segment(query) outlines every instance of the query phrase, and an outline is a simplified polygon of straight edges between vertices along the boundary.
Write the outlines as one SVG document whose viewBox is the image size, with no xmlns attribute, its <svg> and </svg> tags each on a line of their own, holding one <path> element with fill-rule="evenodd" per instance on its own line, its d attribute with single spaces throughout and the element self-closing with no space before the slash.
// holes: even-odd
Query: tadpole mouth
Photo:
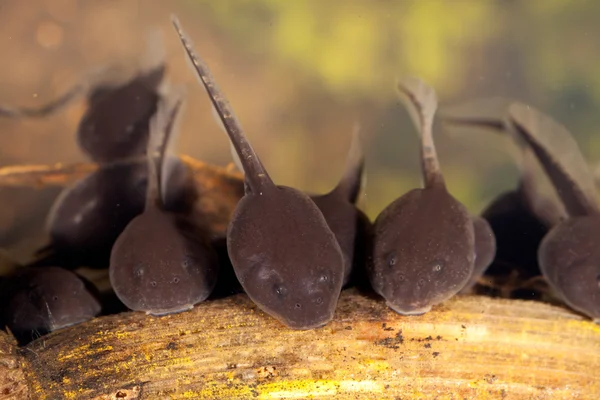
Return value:
<svg viewBox="0 0 600 400">
<path fill-rule="evenodd" d="M 324 326 L 330 322 L 334 318 L 334 313 L 332 312 L 330 313 L 325 313 L 317 317 L 308 319 L 306 318 L 296 320 L 288 318 L 278 318 L 281 322 L 289 328 L 296 330 L 309 330 L 319 328 Z"/>
<path fill-rule="evenodd" d="M 151 315 L 157 317 L 164 316 L 170 314 L 176 314 L 184 312 L 190 310 L 194 308 L 194 304 L 184 304 L 186 305 L 182 305 L 167 309 L 154 310 L 146 311 L 146 314 Z"/>
<path fill-rule="evenodd" d="M 88 317 L 81 317 L 74 319 L 70 319 L 63 321 L 53 321 L 49 324 L 48 325 L 48 330 L 51 332 L 66 328 L 85 322 L 90 319 L 94 317 L 90 315 L 88 319 Z"/>
<path fill-rule="evenodd" d="M 404 305 L 395 305 L 390 302 L 386 302 L 387 306 L 397 313 L 401 315 L 410 316 L 422 315 L 432 310 L 432 305 L 423 306 L 419 305 L 412 305 L 408 304 Z"/>
</svg>

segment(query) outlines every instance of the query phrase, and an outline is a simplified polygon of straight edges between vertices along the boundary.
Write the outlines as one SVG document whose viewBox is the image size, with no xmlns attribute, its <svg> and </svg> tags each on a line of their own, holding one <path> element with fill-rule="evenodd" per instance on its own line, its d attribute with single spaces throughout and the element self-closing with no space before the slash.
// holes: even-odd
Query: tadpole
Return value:
<svg viewBox="0 0 600 400">
<path fill-rule="evenodd" d="M 163 176 L 170 167 L 166 156 L 169 143 L 173 140 L 177 117 L 183 101 L 180 96 L 161 98 L 157 112 L 150 123 L 150 136 L 147 153 L 149 177 L 144 211 L 130 222 L 117 239 L 112 249 L 109 270 L 110 282 L 117 296 L 130 309 L 156 315 L 160 315 L 184 311 L 205 300 L 211 293 L 215 285 L 218 272 L 218 259 L 215 251 L 211 246 L 209 233 L 203 226 L 197 225 L 185 214 L 170 212 L 164 208 Z"/>
<path fill-rule="evenodd" d="M 93 286 L 71 271 L 56 267 L 34 268 L 21 267 L 9 276 L 0 278 L 0 290 L 2 322 L 13 332 L 20 342 L 27 342 L 32 340 L 34 334 L 41 335 L 89 320 L 99 314 L 102 309 Z"/>
<path fill-rule="evenodd" d="M 308 196 L 300 191 L 286 186 L 275 185 L 245 135 L 227 100 L 217 85 L 204 61 L 196 54 L 176 17 L 171 17 L 187 56 L 192 63 L 236 150 L 245 171 L 246 192 L 236 207 L 229 225 L 227 235 L 227 246 L 229 255 L 237 277 L 249 297 L 260 308 L 290 328 L 299 329 L 310 329 L 324 325 L 332 319 L 342 286 L 344 275 L 344 260 L 339 244 L 320 210 Z"/>
<path fill-rule="evenodd" d="M 372 286 L 386 301 L 389 307 L 400 314 L 415 315 L 428 312 L 432 306 L 447 300 L 459 292 L 468 281 L 473 271 L 475 254 L 475 237 L 473 223 L 467 209 L 448 192 L 439 165 L 433 139 L 433 126 L 437 105 L 436 95 L 433 89 L 417 78 L 407 78 L 398 83 L 398 91 L 418 131 L 421 141 L 421 164 L 425 188 L 411 190 L 393 202 L 380 213 L 374 225 L 373 251 L 369 274 Z"/>
</svg>

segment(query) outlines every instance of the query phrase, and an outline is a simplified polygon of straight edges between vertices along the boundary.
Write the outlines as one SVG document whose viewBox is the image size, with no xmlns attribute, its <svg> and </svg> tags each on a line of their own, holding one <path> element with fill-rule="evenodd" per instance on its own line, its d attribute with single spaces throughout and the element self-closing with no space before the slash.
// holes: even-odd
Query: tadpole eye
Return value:
<svg viewBox="0 0 600 400">
<path fill-rule="evenodd" d="M 419 279 L 417 283 L 418 287 L 423 287 L 425 285 L 425 281 L 422 277 L 421 279 Z"/>
<path fill-rule="evenodd" d="M 301 304 L 300 303 L 296 303 L 295 305 L 295 309 L 301 309 Z"/>
<path fill-rule="evenodd" d="M 600 275 L 599 273 L 596 277 L 596 282 L 599 288 L 600 288 Z"/>
<path fill-rule="evenodd" d="M 321 275 L 319 279 L 319 281 L 324 283 L 328 281 L 329 279 L 327 275 Z"/>
<path fill-rule="evenodd" d="M 157 282 L 155 281 L 151 281 L 150 284 L 152 287 L 156 287 L 157 286 Z"/>
<path fill-rule="evenodd" d="M 395 253 L 393 252 L 387 256 L 386 261 L 387 264 L 390 268 L 395 266 L 397 262 L 397 257 Z"/>
<path fill-rule="evenodd" d="M 52 297 L 53 302 L 54 301 L 58 301 L 58 295 L 57 297 L 56 295 Z"/>
<path fill-rule="evenodd" d="M 283 297 L 287 294 L 287 290 L 285 286 L 277 284 L 273 286 L 273 289 L 277 296 L 281 298 L 282 297 Z"/>
</svg>

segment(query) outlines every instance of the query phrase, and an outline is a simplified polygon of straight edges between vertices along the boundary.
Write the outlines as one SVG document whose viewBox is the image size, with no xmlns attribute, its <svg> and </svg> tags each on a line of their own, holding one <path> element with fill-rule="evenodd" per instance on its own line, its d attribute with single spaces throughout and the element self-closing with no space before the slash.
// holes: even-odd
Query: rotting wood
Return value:
<svg viewBox="0 0 600 400">
<path fill-rule="evenodd" d="M 344 399 L 373 398 L 381 399 L 430 398 L 434 393 L 445 399 L 573 399 L 597 399 L 600 388 L 597 372 L 600 367 L 600 327 L 562 308 L 531 301 L 501 300 L 475 296 L 459 296 L 421 316 L 401 316 L 388 309 L 383 301 L 349 290 L 343 293 L 333 322 L 322 328 L 306 331 L 289 330 L 257 309 L 245 295 L 206 302 L 188 312 L 161 317 L 132 313 L 103 317 L 40 338 L 19 351 L 21 373 L 25 373 L 30 399 L 162 399 L 327 398 Z M 7 374 L 1 374 L 0 387 L 6 387 Z"/>
</svg>

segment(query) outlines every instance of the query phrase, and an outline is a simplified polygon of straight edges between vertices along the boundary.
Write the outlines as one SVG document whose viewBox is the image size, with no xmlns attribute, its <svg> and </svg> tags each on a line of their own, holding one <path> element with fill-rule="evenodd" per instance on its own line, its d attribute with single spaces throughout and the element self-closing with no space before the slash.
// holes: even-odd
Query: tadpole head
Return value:
<svg viewBox="0 0 600 400">
<path fill-rule="evenodd" d="M 143 210 L 145 198 L 145 190 L 147 182 L 147 172 L 144 164 L 136 163 L 118 164 L 102 167 L 63 192 L 56 201 L 50 213 L 48 221 L 48 228 L 54 247 L 67 250 L 89 249 L 103 249 L 110 248 L 119 234 L 125 227 L 129 221 Z"/>
<path fill-rule="evenodd" d="M 330 321 L 333 317 L 339 294 L 339 279 L 333 276 L 328 268 L 317 266 L 310 269 L 308 274 L 300 276 L 293 280 L 287 280 L 274 268 L 266 262 L 262 262 L 245 280 L 244 284 L 250 288 L 248 293 L 255 302 L 290 328 L 297 329 L 309 329 L 319 327 Z M 299 266 L 292 263 L 288 268 L 295 268 Z"/>
<path fill-rule="evenodd" d="M 341 289 L 344 272 L 343 256 L 338 243 L 320 211 L 308 196 L 294 189 L 283 187 L 277 187 L 261 195 L 245 196 L 238 204 L 228 231 L 228 250 L 236 275 L 249 297 L 263 310 L 287 326 L 294 329 L 310 329 L 324 325 L 332 319 Z"/>
<path fill-rule="evenodd" d="M 598 245 L 600 238 L 600 217 L 596 216 L 570 218 L 552 229 L 543 240 L 538 251 L 539 263 L 543 274 L 553 288 L 563 299 L 567 305 L 596 320 L 600 319 L 600 249 Z"/>
<path fill-rule="evenodd" d="M 469 214 L 463 206 L 445 191 L 434 189 L 414 189 L 391 204 L 381 213 L 375 222 L 372 259 L 368 266 L 371 283 L 375 291 L 380 294 L 394 311 L 406 315 L 422 314 L 430 310 L 432 306 L 447 300 L 459 292 L 467 282 L 473 270 L 474 256 L 474 230 Z"/>
<path fill-rule="evenodd" d="M 111 253 L 109 273 L 111 284 L 120 300 L 130 309 L 158 315 L 180 312 L 191 308 L 208 297 L 215 286 L 218 269 L 218 261 L 215 253 L 208 243 L 203 242 L 201 234 L 196 235 L 190 228 L 189 235 L 183 234 L 175 216 L 164 212 L 156 208 L 151 208 L 132 220 L 116 241 Z"/>
<path fill-rule="evenodd" d="M 7 308 L 7 323 L 13 331 L 24 333 L 33 331 L 44 332 L 49 332 L 89 320 L 100 313 L 101 309 L 100 303 L 86 287 L 82 279 L 72 272 L 56 267 L 44 267 L 42 268 L 30 269 L 15 276 L 12 284 L 17 287 L 10 299 Z"/>
</svg>

